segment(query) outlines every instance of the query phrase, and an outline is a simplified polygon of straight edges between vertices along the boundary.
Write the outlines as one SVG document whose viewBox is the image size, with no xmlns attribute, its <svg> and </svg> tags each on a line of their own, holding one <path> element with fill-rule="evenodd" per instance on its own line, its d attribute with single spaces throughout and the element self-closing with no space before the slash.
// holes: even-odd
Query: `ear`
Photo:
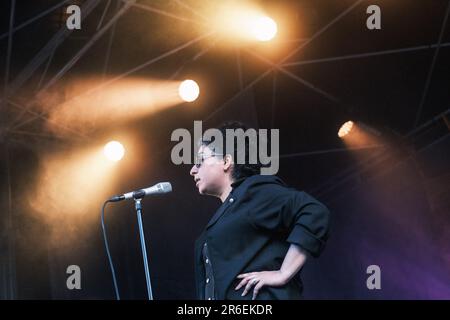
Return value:
<svg viewBox="0 0 450 320">
<path fill-rule="evenodd" d="M 224 157 L 224 167 L 223 167 L 225 172 L 231 169 L 231 165 L 233 164 L 233 160 L 231 155 L 230 154 L 226 154 Z"/>
</svg>

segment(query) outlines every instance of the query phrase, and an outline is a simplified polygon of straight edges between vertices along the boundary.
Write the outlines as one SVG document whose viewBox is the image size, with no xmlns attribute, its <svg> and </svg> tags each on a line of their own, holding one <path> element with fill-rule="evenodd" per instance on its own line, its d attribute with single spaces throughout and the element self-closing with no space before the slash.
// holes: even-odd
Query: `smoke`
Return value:
<svg viewBox="0 0 450 320">
<path fill-rule="evenodd" d="M 105 80 L 98 78 L 80 78 L 69 82 L 50 92 L 42 93 L 38 98 L 38 105 L 41 110 L 48 114 L 47 128 L 52 132 L 59 135 L 68 134 L 67 127 L 80 134 L 86 134 L 95 129 L 100 128 L 146 116 L 182 102 L 178 94 L 179 81 L 167 81 L 132 78 L 115 81 Z"/>
<path fill-rule="evenodd" d="M 99 211 L 102 203 L 111 193 L 115 178 L 114 168 L 118 164 L 107 161 L 101 152 L 102 148 L 92 148 L 84 151 L 70 150 L 56 154 L 42 155 L 40 168 L 36 184 L 31 187 L 33 191 L 30 200 L 30 205 L 45 223 L 49 226 L 51 243 L 54 246 L 65 246 L 76 240 L 79 235 L 84 234 L 93 225 L 98 226 Z"/>
</svg>

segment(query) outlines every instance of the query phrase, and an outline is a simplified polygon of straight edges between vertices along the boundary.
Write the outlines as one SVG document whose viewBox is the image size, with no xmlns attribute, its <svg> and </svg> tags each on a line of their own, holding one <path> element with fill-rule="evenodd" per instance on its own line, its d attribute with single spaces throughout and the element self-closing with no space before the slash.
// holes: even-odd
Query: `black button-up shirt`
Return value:
<svg viewBox="0 0 450 320">
<path fill-rule="evenodd" d="M 232 184 L 233 189 L 229 196 L 214 214 L 195 244 L 195 270 L 197 294 L 199 299 L 251 299 L 251 294 L 241 297 L 242 289 L 238 290 L 233 289 L 240 281 L 235 277 L 242 273 L 275 270 L 279 270 L 290 245 L 295 244 L 299 246 L 315 257 L 319 256 L 325 245 L 328 235 L 329 212 L 325 206 L 308 194 L 288 187 L 278 177 L 256 175 Z M 258 295 L 257 299 L 297 299 L 301 297 L 302 285 L 298 276 L 282 287 L 263 287 Z M 203 250 L 206 242 L 207 251 Z"/>
<path fill-rule="evenodd" d="M 207 243 L 205 242 L 203 246 L 202 253 L 204 263 L 205 271 L 205 299 L 208 300 L 215 300 L 214 285 L 214 279 L 212 266 L 209 257 Z"/>
<path fill-rule="evenodd" d="M 206 300 L 216 300 L 215 289 L 215 283 L 213 271 L 212 264 L 208 251 L 208 247 L 207 242 L 204 242 L 202 250 L 202 258 L 204 263 L 205 273 L 205 287 L 204 296 Z M 231 205 L 234 201 L 233 194 L 232 190 L 229 195 L 222 205 Z M 239 185 L 244 179 L 241 179 L 232 184 L 232 187 Z"/>
</svg>

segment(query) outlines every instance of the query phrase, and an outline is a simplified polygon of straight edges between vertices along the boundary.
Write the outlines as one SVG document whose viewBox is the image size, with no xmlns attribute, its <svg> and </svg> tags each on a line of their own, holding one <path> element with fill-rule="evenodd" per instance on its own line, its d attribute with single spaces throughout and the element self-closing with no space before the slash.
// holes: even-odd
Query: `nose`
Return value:
<svg viewBox="0 0 450 320">
<path fill-rule="evenodd" d="M 195 164 L 194 166 L 193 164 L 193 166 L 190 171 L 190 175 L 193 176 L 197 173 L 198 173 L 198 169 Z"/>
</svg>

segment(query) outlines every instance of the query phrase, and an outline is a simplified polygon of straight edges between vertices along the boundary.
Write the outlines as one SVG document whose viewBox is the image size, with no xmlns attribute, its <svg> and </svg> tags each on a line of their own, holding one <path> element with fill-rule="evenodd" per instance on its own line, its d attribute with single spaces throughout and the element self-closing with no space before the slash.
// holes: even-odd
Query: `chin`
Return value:
<svg viewBox="0 0 450 320">
<path fill-rule="evenodd" d="M 199 194 L 204 195 L 205 193 L 204 187 L 203 189 L 201 185 L 198 187 L 198 190 Z"/>
<path fill-rule="evenodd" d="M 204 195 L 210 195 L 210 194 L 206 188 L 201 185 L 198 188 L 198 190 L 199 194 Z"/>
</svg>

